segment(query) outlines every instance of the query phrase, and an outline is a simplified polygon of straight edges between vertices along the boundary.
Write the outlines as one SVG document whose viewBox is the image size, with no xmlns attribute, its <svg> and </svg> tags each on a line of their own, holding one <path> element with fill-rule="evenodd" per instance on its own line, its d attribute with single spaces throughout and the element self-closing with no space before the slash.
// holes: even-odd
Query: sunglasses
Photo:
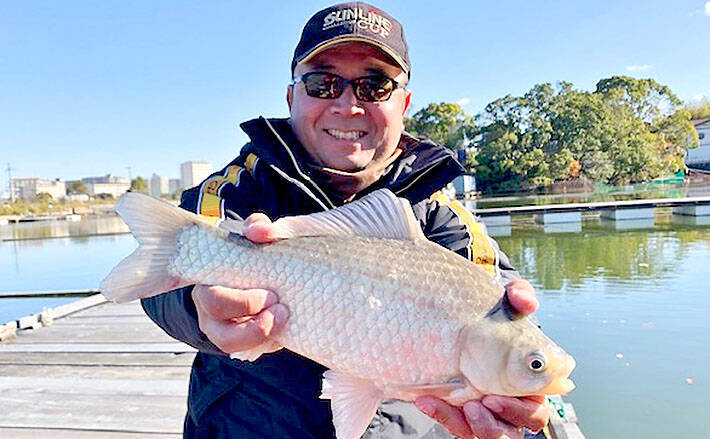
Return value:
<svg viewBox="0 0 710 439">
<path fill-rule="evenodd" d="M 336 74 L 323 72 L 310 72 L 297 77 L 292 80 L 291 85 L 295 85 L 299 82 L 303 82 L 307 95 L 311 97 L 322 99 L 335 99 L 340 97 L 344 91 L 347 84 L 352 85 L 355 96 L 358 100 L 368 102 L 378 102 L 387 101 L 397 88 L 405 88 L 405 85 L 399 83 L 393 79 L 383 75 L 375 75 L 362 77 L 348 80 Z"/>
</svg>

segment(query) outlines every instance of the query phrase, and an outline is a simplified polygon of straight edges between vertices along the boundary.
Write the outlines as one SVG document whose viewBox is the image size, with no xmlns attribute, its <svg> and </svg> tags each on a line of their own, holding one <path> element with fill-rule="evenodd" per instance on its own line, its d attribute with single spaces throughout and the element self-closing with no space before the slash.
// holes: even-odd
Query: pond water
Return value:
<svg viewBox="0 0 710 439">
<path fill-rule="evenodd" d="M 520 272 L 536 286 L 542 304 L 538 315 L 544 330 L 576 357 L 578 367 L 572 374 L 578 388 L 565 398 L 575 405 L 582 430 L 589 438 L 709 438 L 703 419 L 710 407 L 710 299 L 710 228 L 664 224 L 650 230 L 616 231 L 607 226 L 586 224 L 581 233 L 545 234 L 537 230 L 513 230 L 512 236 L 496 238 Z"/>
<path fill-rule="evenodd" d="M 574 404 L 583 431 L 588 438 L 708 438 L 703 418 L 710 407 L 710 320 L 707 316 L 710 312 L 710 228 L 661 218 L 652 228 L 622 231 L 599 221 L 586 221 L 581 232 L 548 234 L 531 222 L 516 222 L 510 235 L 496 238 L 522 274 L 536 286 L 542 304 L 538 316 L 546 332 L 575 356 L 578 365 L 573 376 L 578 388 L 565 398 Z M 31 291 L 93 289 L 117 262 L 137 246 L 130 234 L 85 237 L 49 238 L 0 242 L 0 288 L 4 291 Z M 118 233 L 126 230 L 116 217 L 78 223 L 34 223 L 0 227 L 0 239 L 95 233 Z M 76 299 L 0 299 L 0 322 L 56 305 L 47 301 L 68 301 Z"/>
<path fill-rule="evenodd" d="M 100 281 L 121 258 L 129 254 L 137 245 L 120 218 L 108 217 L 75 222 L 55 221 L 12 224 L 0 227 L 0 291 L 7 292 L 25 291 L 36 292 L 97 289 Z M 12 320 L 75 300 L 77 298 L 29 298 L 25 299 L 0 299 L 0 324 Z"/>
</svg>

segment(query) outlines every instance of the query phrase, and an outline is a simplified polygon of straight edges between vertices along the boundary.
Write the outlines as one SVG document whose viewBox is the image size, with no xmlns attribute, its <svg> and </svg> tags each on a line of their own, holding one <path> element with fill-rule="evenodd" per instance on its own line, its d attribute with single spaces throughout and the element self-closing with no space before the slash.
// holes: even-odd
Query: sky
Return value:
<svg viewBox="0 0 710 439">
<path fill-rule="evenodd" d="M 233 159 L 247 140 L 238 124 L 259 116 L 288 117 L 285 96 L 292 54 L 306 20 L 330 1 L 254 1 L 110 0 L 0 1 L 0 191 L 7 191 L 8 163 L 14 178 L 27 177 L 75 179 L 106 174 L 149 177 L 153 172 L 171 178 L 179 178 L 179 164 L 186 161 L 207 161 L 218 169 Z M 505 95 L 521 95 L 538 83 L 569 81 L 578 89 L 592 91 L 599 80 L 615 75 L 651 78 L 669 87 L 682 100 L 690 103 L 710 98 L 710 0 L 554 1 L 441 1 L 382 1 L 371 2 L 403 23 L 412 62 L 413 103 L 410 114 L 433 102 L 458 102 L 470 116 L 482 111 L 486 104 Z"/>
</svg>

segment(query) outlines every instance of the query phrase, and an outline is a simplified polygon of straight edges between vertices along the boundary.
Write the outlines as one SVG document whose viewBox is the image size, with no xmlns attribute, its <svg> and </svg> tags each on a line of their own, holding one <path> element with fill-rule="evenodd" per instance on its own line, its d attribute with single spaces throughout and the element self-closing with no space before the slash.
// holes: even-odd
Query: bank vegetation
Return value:
<svg viewBox="0 0 710 439">
<path fill-rule="evenodd" d="M 475 173 L 479 189 L 490 191 L 526 190 L 579 180 L 615 185 L 645 182 L 672 175 L 685 170 L 684 159 L 687 149 L 698 147 L 698 136 L 690 120 L 710 112 L 710 106 L 685 107 L 670 89 L 652 79 L 639 79 L 622 76 L 601 79 L 593 92 L 578 90 L 569 82 L 537 84 L 521 96 L 508 95 L 489 103 L 482 112 L 474 116 L 467 115 L 460 105 L 451 103 L 431 104 L 406 119 L 407 131 L 429 138 L 452 149 L 465 151 L 465 164 L 470 172 Z"/>
</svg>

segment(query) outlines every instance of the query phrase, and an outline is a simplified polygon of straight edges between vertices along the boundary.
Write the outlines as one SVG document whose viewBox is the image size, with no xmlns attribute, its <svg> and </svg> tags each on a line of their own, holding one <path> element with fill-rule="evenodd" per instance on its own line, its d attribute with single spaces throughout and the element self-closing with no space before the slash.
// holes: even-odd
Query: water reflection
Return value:
<svg viewBox="0 0 710 439">
<path fill-rule="evenodd" d="M 0 227 L 0 276 L 3 291 L 45 291 L 95 289 L 99 282 L 118 261 L 130 253 L 136 246 L 135 240 L 127 231 L 125 224 L 117 217 L 105 217 L 85 220 L 78 222 L 54 221 L 13 224 Z"/>
<path fill-rule="evenodd" d="M 16 223 L 0 226 L 0 241 L 17 240 L 39 240 L 47 238 L 68 237 L 87 237 L 93 235 L 98 235 L 122 233 L 127 233 L 128 229 L 124 222 L 117 216 L 108 216 L 110 217 L 93 218 L 85 219 L 79 222 L 65 221 L 49 221 Z"/>
<path fill-rule="evenodd" d="M 501 247 L 511 259 L 512 263 L 528 276 L 532 282 L 546 289 L 559 290 L 569 286 L 580 286 L 588 279 L 593 279 L 614 277 L 621 279 L 649 278 L 668 275 L 679 268 L 679 264 L 687 255 L 689 249 L 686 243 L 695 242 L 706 243 L 710 248 L 710 230 L 703 228 L 671 229 L 662 227 L 654 232 L 633 230 L 621 232 L 606 229 L 604 224 L 599 226 L 585 225 L 583 232 L 570 234 L 546 234 L 541 230 L 516 231 L 512 236 L 496 238 Z"/>
<path fill-rule="evenodd" d="M 580 220 L 580 222 L 556 223 L 549 223 L 543 225 L 543 231 L 548 234 L 571 233 L 577 233 L 581 232 L 582 228 L 582 224 Z"/>
<path fill-rule="evenodd" d="M 695 226 L 706 226 L 710 225 L 710 216 L 696 216 L 676 215 L 672 215 L 672 222 L 674 225 Z"/>
<path fill-rule="evenodd" d="M 601 218 L 600 223 L 602 227 L 618 231 L 648 229 L 653 229 L 655 225 L 655 220 L 652 216 L 651 218 L 629 219 L 617 220 Z"/>
</svg>

